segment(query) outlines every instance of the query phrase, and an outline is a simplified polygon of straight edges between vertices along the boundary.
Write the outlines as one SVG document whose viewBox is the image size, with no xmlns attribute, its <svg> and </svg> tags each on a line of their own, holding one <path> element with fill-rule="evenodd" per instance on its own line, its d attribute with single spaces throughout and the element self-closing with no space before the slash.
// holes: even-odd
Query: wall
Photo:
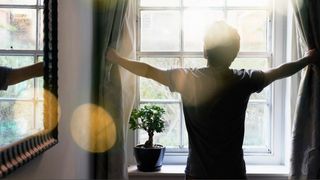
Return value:
<svg viewBox="0 0 320 180">
<path fill-rule="evenodd" d="M 89 101 L 90 89 L 90 75 L 91 43 L 91 24 L 92 20 L 90 3 L 86 0 L 59 0 L 59 58 L 59 101 L 61 105 L 61 110 L 62 114 L 59 126 L 59 143 L 54 147 L 21 168 L 7 177 L 15 179 L 20 178 L 27 179 L 88 179 L 89 175 L 88 158 L 87 153 L 80 148 L 74 143 L 70 134 L 70 130 L 69 126 L 71 117 L 74 110 L 80 105 Z"/>
</svg>

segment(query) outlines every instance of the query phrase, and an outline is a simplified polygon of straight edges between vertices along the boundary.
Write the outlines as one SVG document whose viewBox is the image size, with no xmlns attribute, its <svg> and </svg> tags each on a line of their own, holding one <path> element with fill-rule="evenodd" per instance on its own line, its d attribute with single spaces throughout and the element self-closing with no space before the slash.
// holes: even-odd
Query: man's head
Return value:
<svg viewBox="0 0 320 180">
<path fill-rule="evenodd" d="M 230 66 L 233 61 L 236 57 L 239 51 L 240 45 L 240 37 L 236 29 L 230 26 L 224 22 L 220 21 L 215 23 L 211 26 L 210 27 L 205 35 L 204 42 L 204 55 L 207 60 L 208 58 L 208 64 L 209 66 L 226 68 Z"/>
</svg>

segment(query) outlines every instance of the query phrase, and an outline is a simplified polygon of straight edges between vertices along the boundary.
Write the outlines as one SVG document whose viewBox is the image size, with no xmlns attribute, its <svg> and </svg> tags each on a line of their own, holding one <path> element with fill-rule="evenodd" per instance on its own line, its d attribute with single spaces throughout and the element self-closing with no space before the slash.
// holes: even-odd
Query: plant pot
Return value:
<svg viewBox="0 0 320 180">
<path fill-rule="evenodd" d="M 145 148 L 144 145 L 136 145 L 138 146 L 134 147 L 134 154 L 137 162 L 137 166 L 138 170 L 146 172 L 158 171 L 161 169 L 164 156 L 165 152 L 165 147 L 164 147 L 161 145 L 155 145 L 155 147 L 153 148 Z"/>
</svg>

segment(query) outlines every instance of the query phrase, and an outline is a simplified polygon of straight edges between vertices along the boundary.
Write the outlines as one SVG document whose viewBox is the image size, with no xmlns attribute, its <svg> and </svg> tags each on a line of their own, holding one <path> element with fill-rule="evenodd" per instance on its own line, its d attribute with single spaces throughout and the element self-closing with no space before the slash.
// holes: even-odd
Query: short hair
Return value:
<svg viewBox="0 0 320 180">
<path fill-rule="evenodd" d="M 224 66 L 229 67 L 236 57 L 239 51 L 240 47 L 240 37 L 236 29 L 222 21 L 218 21 L 211 25 L 205 35 L 204 41 L 204 45 L 208 60 L 209 65 L 214 66 Z"/>
</svg>

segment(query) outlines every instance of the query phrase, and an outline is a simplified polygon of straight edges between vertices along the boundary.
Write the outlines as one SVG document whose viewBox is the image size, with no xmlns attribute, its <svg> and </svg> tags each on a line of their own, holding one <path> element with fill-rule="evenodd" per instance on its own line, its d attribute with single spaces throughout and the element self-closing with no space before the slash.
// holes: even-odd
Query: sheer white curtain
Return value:
<svg viewBox="0 0 320 180">
<path fill-rule="evenodd" d="M 129 118 L 135 99 L 136 81 L 134 75 L 116 65 L 112 65 L 105 58 L 105 52 L 108 47 L 114 48 L 123 56 L 131 59 L 135 59 L 135 21 L 135 0 L 94 0 L 93 19 L 94 23 L 93 28 L 94 39 L 93 44 L 93 68 L 92 91 L 92 100 L 94 104 L 101 108 L 111 116 L 110 122 L 114 124 L 113 137 L 107 137 L 107 142 L 109 138 L 115 141 L 112 146 L 104 151 L 94 152 L 91 157 L 92 162 L 91 177 L 101 179 L 128 179 L 127 168 L 127 162 L 126 151 L 128 123 Z M 103 132 L 97 132 L 95 139 L 95 147 L 103 146 L 106 142 L 104 141 L 100 142 L 98 138 L 100 133 L 112 136 L 105 131 L 109 129 L 102 129 Z"/>
<path fill-rule="evenodd" d="M 121 67 L 111 67 L 114 68 L 119 68 L 120 77 L 121 83 L 121 107 L 118 108 L 122 110 L 122 119 L 115 120 L 123 124 L 123 130 L 121 135 L 118 135 L 118 137 L 123 137 L 123 143 L 121 146 L 121 150 L 119 149 L 117 150 L 122 152 L 113 155 L 109 156 L 108 163 L 108 178 L 114 179 L 127 179 L 128 177 L 127 171 L 128 165 L 127 154 L 126 150 L 128 125 L 128 121 L 133 107 L 135 102 L 136 94 L 136 76 Z M 116 49 L 122 56 L 131 59 L 136 59 L 136 31 L 135 0 L 129 0 L 127 9 L 124 20 L 124 24 L 120 38 L 119 45 Z M 104 87 L 108 90 L 108 85 Z M 122 164 L 117 164 L 121 162 Z"/>
</svg>

